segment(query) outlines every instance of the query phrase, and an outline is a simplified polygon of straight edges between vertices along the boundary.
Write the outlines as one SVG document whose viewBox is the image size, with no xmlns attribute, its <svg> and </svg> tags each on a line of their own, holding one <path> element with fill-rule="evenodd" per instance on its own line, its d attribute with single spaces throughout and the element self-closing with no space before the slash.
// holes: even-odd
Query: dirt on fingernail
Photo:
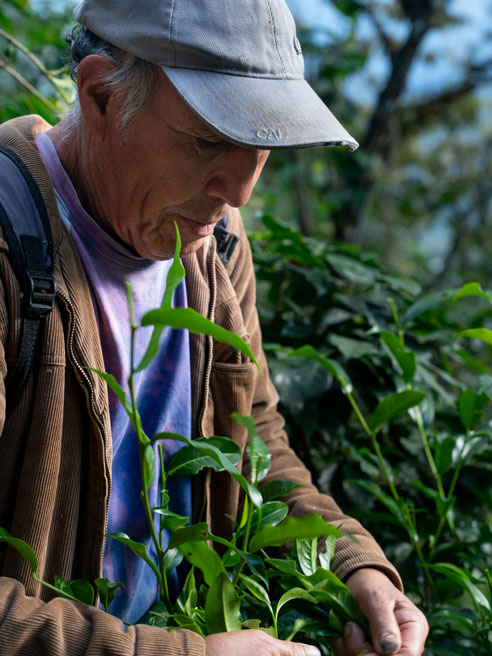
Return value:
<svg viewBox="0 0 492 656">
<path fill-rule="evenodd" d="M 380 640 L 380 643 L 383 654 L 391 654 L 399 650 L 401 646 L 399 642 L 392 636 L 391 639 L 389 636 Z"/>
</svg>

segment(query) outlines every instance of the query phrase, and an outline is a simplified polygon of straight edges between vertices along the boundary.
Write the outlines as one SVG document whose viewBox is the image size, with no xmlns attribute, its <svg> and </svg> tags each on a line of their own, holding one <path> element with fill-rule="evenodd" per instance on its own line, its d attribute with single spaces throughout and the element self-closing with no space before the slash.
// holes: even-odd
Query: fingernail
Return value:
<svg viewBox="0 0 492 656">
<path fill-rule="evenodd" d="M 383 654 L 391 654 L 395 652 L 400 649 L 401 645 L 400 641 L 395 634 L 390 633 L 386 633 L 381 635 L 379 639 L 380 646 Z"/>
<path fill-rule="evenodd" d="M 321 653 L 318 648 L 312 645 L 304 645 L 305 655 L 306 656 L 321 656 Z"/>
<path fill-rule="evenodd" d="M 352 631 L 352 627 L 351 623 L 346 623 L 344 626 L 343 631 L 343 635 L 345 639 L 349 639 L 351 635 Z"/>
</svg>

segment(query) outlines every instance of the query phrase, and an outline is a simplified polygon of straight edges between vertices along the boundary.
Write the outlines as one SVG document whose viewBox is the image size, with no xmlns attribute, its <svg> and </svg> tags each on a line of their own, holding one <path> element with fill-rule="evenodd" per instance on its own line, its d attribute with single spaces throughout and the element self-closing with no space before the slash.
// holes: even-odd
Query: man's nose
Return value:
<svg viewBox="0 0 492 656">
<path fill-rule="evenodd" d="M 207 196 L 220 199 L 233 207 L 240 207 L 248 201 L 265 163 L 269 153 L 268 151 L 258 150 L 241 147 L 230 143 L 227 148 L 217 161 L 212 175 L 205 188 Z"/>
</svg>

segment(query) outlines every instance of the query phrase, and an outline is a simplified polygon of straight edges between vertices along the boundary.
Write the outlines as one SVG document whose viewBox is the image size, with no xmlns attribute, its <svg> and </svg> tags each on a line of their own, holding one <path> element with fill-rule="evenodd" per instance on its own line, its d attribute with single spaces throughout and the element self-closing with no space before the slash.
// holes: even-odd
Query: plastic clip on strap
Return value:
<svg viewBox="0 0 492 656">
<path fill-rule="evenodd" d="M 24 284 L 24 313 L 26 318 L 33 319 L 39 319 L 51 312 L 54 306 L 56 291 L 56 284 L 54 278 L 47 269 L 44 258 L 42 245 L 39 238 L 22 234 L 20 238 L 23 249 L 26 265 Z"/>
<path fill-rule="evenodd" d="M 217 242 L 217 253 L 224 264 L 225 264 L 229 261 L 238 240 L 238 236 L 230 231 L 226 227 L 228 218 L 227 215 L 217 223 L 214 230 L 214 235 Z"/>
<path fill-rule="evenodd" d="M 43 247 L 39 238 L 21 234 L 20 240 L 24 254 L 26 268 L 23 283 L 24 298 L 23 303 L 23 319 L 19 353 L 15 366 L 7 378 L 6 384 L 7 390 L 7 404 L 10 409 L 16 406 L 31 374 L 41 331 L 41 319 L 50 313 L 54 306 L 56 291 L 56 284 L 54 278 L 47 269 L 43 254 Z"/>
</svg>

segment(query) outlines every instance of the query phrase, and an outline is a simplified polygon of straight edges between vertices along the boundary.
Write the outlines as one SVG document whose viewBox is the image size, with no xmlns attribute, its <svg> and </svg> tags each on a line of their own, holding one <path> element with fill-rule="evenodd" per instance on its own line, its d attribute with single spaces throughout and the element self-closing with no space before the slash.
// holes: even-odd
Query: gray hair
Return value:
<svg viewBox="0 0 492 656">
<path fill-rule="evenodd" d="M 122 100 L 122 109 L 117 126 L 122 136 L 127 136 L 131 133 L 134 126 L 134 120 L 139 111 L 151 96 L 158 78 L 159 67 L 153 64 L 127 53 L 121 49 L 103 40 L 86 28 L 81 26 L 76 26 L 65 38 L 69 46 L 71 57 L 69 68 L 72 79 L 76 82 L 79 63 L 86 57 L 90 55 L 97 55 L 104 56 L 117 66 L 101 74 L 104 83 L 110 89 Z M 78 97 L 66 117 L 69 131 L 75 129 L 81 122 L 82 116 Z"/>
</svg>

